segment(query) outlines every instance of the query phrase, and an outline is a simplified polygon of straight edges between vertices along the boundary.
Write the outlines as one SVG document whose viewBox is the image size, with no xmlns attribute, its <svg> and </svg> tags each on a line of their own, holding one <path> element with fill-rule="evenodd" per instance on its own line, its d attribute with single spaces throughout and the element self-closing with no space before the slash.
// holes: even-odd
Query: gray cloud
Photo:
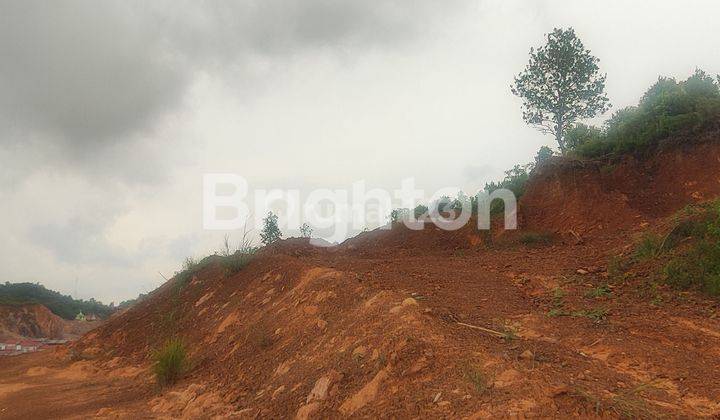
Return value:
<svg viewBox="0 0 720 420">
<path fill-rule="evenodd" d="M 72 147 L 71 153 L 80 153 L 86 150 L 92 151 L 105 143 L 118 141 L 147 125 L 181 98 L 188 76 L 176 58 L 162 50 L 161 38 L 149 20 L 120 2 L 100 4 L 86 1 L 56 2 L 4 2 L 0 14 L 0 109 L 5 120 L 15 129 L 13 137 L 3 137 L 2 142 L 17 141 L 26 142 L 30 137 L 43 138 Z"/>
<path fill-rule="evenodd" d="M 57 223 L 35 226 L 30 229 L 28 236 L 31 242 L 38 246 L 51 252 L 60 262 L 68 264 L 104 264 L 110 266 L 116 266 L 125 267 L 130 265 L 133 258 L 120 248 L 109 243 L 104 234 L 104 225 L 98 222 L 94 223 L 88 220 L 78 218 L 74 218 L 66 223 L 59 224 Z"/>
<path fill-rule="evenodd" d="M 384 46 L 412 39 L 430 27 L 430 22 L 452 9 L 449 2 L 391 0 L 386 2 L 313 0 L 267 0 L 227 2 L 171 2 L 159 3 L 110 1 L 101 3 L 87 0 L 52 2 L 24 1 L 4 1 L 0 6 L 0 118 L 10 130 L 0 137 L 0 144 L 34 141 L 59 144 L 57 158 L 77 160 L 115 143 L 136 141 L 137 134 L 151 128 L 164 115 L 178 107 L 198 71 L 232 71 L 248 66 L 259 57 L 275 59 L 311 49 L 361 48 Z"/>
</svg>

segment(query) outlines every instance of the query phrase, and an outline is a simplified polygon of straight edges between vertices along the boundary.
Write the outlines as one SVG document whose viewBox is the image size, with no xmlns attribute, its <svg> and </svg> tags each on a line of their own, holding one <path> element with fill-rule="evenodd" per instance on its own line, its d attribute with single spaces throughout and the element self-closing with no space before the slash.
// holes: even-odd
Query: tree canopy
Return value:
<svg viewBox="0 0 720 420">
<path fill-rule="evenodd" d="M 560 149 L 564 153 L 567 149 L 565 136 L 569 128 L 579 120 L 593 117 L 606 111 L 610 108 L 609 100 L 605 93 L 605 75 L 599 73 L 598 60 L 585 47 L 572 28 L 566 29 L 555 28 L 547 37 L 547 43 L 537 49 L 530 48 L 530 61 L 524 71 L 517 75 L 511 88 L 512 93 L 523 99 L 523 118 L 525 122 L 538 128 L 541 132 L 554 135 Z"/>
<path fill-rule="evenodd" d="M 263 219 L 263 223 L 264 223 L 262 231 L 260 233 L 261 240 L 264 245 L 268 245 L 277 241 L 282 238 L 282 233 L 278 225 L 278 216 L 271 212 L 269 212 L 266 218 Z"/>
</svg>

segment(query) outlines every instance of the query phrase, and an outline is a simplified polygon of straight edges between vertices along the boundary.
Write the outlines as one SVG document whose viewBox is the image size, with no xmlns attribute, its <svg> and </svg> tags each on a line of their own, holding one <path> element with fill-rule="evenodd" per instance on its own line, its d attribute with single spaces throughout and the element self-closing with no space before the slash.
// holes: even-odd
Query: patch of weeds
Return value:
<svg viewBox="0 0 720 420">
<path fill-rule="evenodd" d="M 584 317 L 592 320 L 596 323 L 602 322 L 606 318 L 608 314 L 608 310 L 604 308 L 594 308 L 589 310 L 585 310 L 575 311 L 570 314 L 573 317 Z"/>
<path fill-rule="evenodd" d="M 642 385 L 615 395 L 608 399 L 601 398 L 586 390 L 580 389 L 575 389 L 573 394 L 593 407 L 595 414 L 600 415 L 603 413 L 612 413 L 623 418 L 630 418 L 653 419 L 660 418 L 659 413 L 651 409 L 645 400 L 638 394 L 649 385 L 642 384 Z"/>
<path fill-rule="evenodd" d="M 526 246 L 533 245 L 547 245 L 553 242 L 553 235 L 549 233 L 541 232 L 526 232 L 521 234 L 519 238 L 519 242 Z"/>
<path fill-rule="evenodd" d="M 591 298 L 598 298 L 610 296 L 612 292 L 608 284 L 603 284 L 586 292 L 584 297 Z"/>
<path fill-rule="evenodd" d="M 692 235 L 693 240 L 686 249 L 673 257 L 663 268 L 663 274 L 667 283 L 675 287 L 683 289 L 698 288 L 710 295 L 720 296 L 720 201 L 716 201 L 710 204 L 704 205 L 692 221 L 685 224 L 681 233 L 685 235 Z M 676 237 L 681 237 L 680 233 Z"/>
<path fill-rule="evenodd" d="M 175 383 L 186 371 L 188 367 L 187 353 L 184 345 L 182 341 L 178 339 L 173 339 L 167 341 L 160 349 L 153 353 L 152 358 L 154 362 L 153 369 L 157 381 L 160 386 L 166 386 Z"/>
<path fill-rule="evenodd" d="M 471 383 L 477 392 L 481 394 L 485 393 L 490 387 L 490 382 L 487 376 L 480 367 L 470 362 L 465 362 L 461 367 L 462 374 L 464 379 Z"/>
<path fill-rule="evenodd" d="M 189 257 L 184 261 L 182 271 L 175 273 L 174 277 L 175 285 L 178 289 L 182 289 L 197 273 L 209 265 L 218 256 L 214 255 L 206 257 L 199 261 L 192 257 Z"/>
<path fill-rule="evenodd" d="M 547 315 L 550 317 L 556 317 L 561 316 L 566 314 L 564 309 L 565 305 L 564 297 L 566 296 L 566 292 L 559 288 L 554 288 L 553 293 L 552 308 L 548 311 Z"/>
<path fill-rule="evenodd" d="M 462 249 L 458 249 L 453 252 L 454 256 L 457 257 L 461 258 L 465 256 L 465 251 Z"/>
<path fill-rule="evenodd" d="M 237 273 L 243 269 L 251 260 L 254 254 L 250 253 L 246 253 L 238 251 L 235 254 L 224 257 L 221 263 L 224 269 L 226 277 Z"/>
<path fill-rule="evenodd" d="M 554 308 L 549 311 L 548 310 L 547 316 L 552 317 L 557 317 L 562 316 L 566 314 L 564 310 L 558 308 Z"/>
<path fill-rule="evenodd" d="M 623 417 L 628 418 L 640 418 L 655 419 L 660 417 L 656 411 L 651 409 L 647 403 L 640 394 L 643 390 L 655 388 L 655 385 L 651 382 L 640 384 L 637 386 L 622 392 L 612 397 L 608 404 L 608 408 Z"/>
<path fill-rule="evenodd" d="M 635 250 L 633 255 L 638 261 L 642 261 L 656 258 L 660 254 L 663 241 L 661 237 L 654 233 L 650 232 L 643 235 Z"/>
</svg>

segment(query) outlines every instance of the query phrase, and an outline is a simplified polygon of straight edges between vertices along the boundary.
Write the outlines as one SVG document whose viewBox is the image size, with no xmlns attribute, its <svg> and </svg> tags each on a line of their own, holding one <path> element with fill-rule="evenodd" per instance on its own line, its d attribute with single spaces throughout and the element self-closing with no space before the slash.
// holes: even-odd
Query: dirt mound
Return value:
<svg viewBox="0 0 720 420">
<path fill-rule="evenodd" d="M 14 340 L 26 337 L 31 338 L 68 339 L 76 338 L 95 327 L 98 323 L 69 321 L 60 318 L 43 305 L 39 304 L 29 304 L 27 305 L 0 305 L 0 339 L 9 340 Z"/>
<path fill-rule="evenodd" d="M 616 161 L 592 161 L 555 158 L 535 170 L 519 203 L 522 228 L 532 230 L 545 230 L 559 232 L 575 231 L 580 234 L 631 228 L 668 215 L 688 204 L 720 196 L 720 134 L 714 132 L 705 135 L 697 144 L 671 145 L 655 151 L 649 156 L 628 156 Z"/>
<path fill-rule="evenodd" d="M 431 317 L 423 316 L 423 310 L 414 298 L 395 292 L 374 290 L 364 285 L 355 274 L 301 262 L 293 256 L 262 253 L 240 274 L 225 278 L 220 267 L 209 265 L 183 286 L 170 281 L 152 296 L 86 336 L 74 346 L 76 354 L 107 362 L 120 357 L 126 363 L 147 365 L 151 352 L 172 336 L 182 336 L 194 363 L 193 372 L 186 380 L 188 388 L 178 393 L 167 394 L 151 403 L 156 411 L 176 415 L 190 415 L 196 411 L 221 415 L 233 414 L 233 407 L 261 407 L 254 414 L 286 417 L 316 415 L 349 415 L 359 412 L 376 399 L 382 399 L 385 406 L 403 406 L 402 393 L 395 396 L 378 394 L 380 389 L 404 387 L 407 392 L 447 378 L 455 367 L 435 360 L 438 349 L 446 347 L 441 326 Z M 200 408 L 187 403 L 199 393 L 206 395 L 208 403 Z M 425 378 L 427 368 L 434 363 L 436 374 Z M 424 378 L 424 382 L 412 384 L 410 378 Z M 456 378 L 458 386 L 468 387 Z"/>
</svg>

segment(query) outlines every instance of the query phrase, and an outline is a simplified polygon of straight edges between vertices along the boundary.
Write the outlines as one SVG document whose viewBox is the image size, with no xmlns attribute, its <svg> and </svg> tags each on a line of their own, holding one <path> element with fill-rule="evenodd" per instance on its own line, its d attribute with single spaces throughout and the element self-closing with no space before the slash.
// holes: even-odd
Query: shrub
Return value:
<svg viewBox="0 0 720 420">
<path fill-rule="evenodd" d="M 282 233 L 278 225 L 278 216 L 271 212 L 269 212 L 267 216 L 263 220 L 264 225 L 262 230 L 260 233 L 261 240 L 264 245 L 268 245 L 282 239 Z"/>
<path fill-rule="evenodd" d="M 577 125 L 567 134 L 576 144 L 573 153 L 585 157 L 594 157 L 639 152 L 663 139 L 680 132 L 693 132 L 720 126 L 720 87 L 717 81 L 698 68 L 694 74 L 684 81 L 678 83 L 675 79 L 660 77 L 656 83 L 647 90 L 637 106 L 627 107 L 619 110 L 607 121 L 603 130 Z"/>
<path fill-rule="evenodd" d="M 491 193 L 494 191 L 502 188 L 507 189 L 514 193 L 515 197 L 518 199 L 522 196 L 525 191 L 526 184 L 529 178 L 529 171 L 533 164 L 528 164 L 526 165 L 516 165 L 511 169 L 505 172 L 505 178 L 499 182 L 491 182 L 486 184 L 484 189 L 486 193 Z M 490 206 L 490 212 L 492 215 L 504 212 L 504 202 L 500 200 L 493 200 Z M 473 204 L 473 208 L 476 208 L 474 201 Z"/>
<path fill-rule="evenodd" d="M 658 256 L 661 250 L 662 240 L 658 234 L 652 233 L 646 233 L 641 239 L 633 255 L 639 260 L 644 260 L 654 258 Z"/>
<path fill-rule="evenodd" d="M 199 265 L 198 261 L 193 257 L 187 257 L 183 263 L 183 271 L 194 271 Z"/>
<path fill-rule="evenodd" d="M 681 221 L 668 236 L 675 244 L 683 238 L 693 238 L 689 245 L 679 252 L 667 262 L 663 270 L 666 281 L 671 285 L 681 288 L 697 287 L 711 295 L 720 295 L 720 201 L 716 201 L 702 207 L 700 211 L 685 212 L 691 214 L 692 219 Z"/>
<path fill-rule="evenodd" d="M 421 204 L 421 205 L 416 206 L 413 210 L 414 218 L 419 219 L 428 213 L 429 210 L 427 206 Z"/>
<path fill-rule="evenodd" d="M 534 164 L 536 168 L 538 166 L 550 158 L 555 155 L 555 153 L 550 147 L 546 146 L 541 146 L 541 147 L 538 151 L 535 157 Z"/>
<path fill-rule="evenodd" d="M 565 139 L 567 150 L 574 150 L 590 142 L 599 141 L 602 137 L 602 130 L 594 126 L 587 125 L 580 123 L 573 125 L 567 132 Z"/>
<path fill-rule="evenodd" d="M 303 223 L 299 230 L 300 230 L 301 237 L 306 238 L 310 238 L 312 235 L 313 230 L 311 226 L 306 223 Z"/>
<path fill-rule="evenodd" d="M 397 209 L 393 209 L 390 214 L 389 218 L 391 223 L 394 224 L 407 219 L 410 213 L 409 209 L 405 208 L 399 208 Z"/>
<path fill-rule="evenodd" d="M 153 358 L 154 362 L 153 369 L 158 384 L 162 386 L 170 385 L 176 382 L 185 372 L 188 366 L 187 355 L 185 347 L 181 340 L 177 339 L 173 339 L 166 342 L 162 348 L 153 354 Z"/>
</svg>

